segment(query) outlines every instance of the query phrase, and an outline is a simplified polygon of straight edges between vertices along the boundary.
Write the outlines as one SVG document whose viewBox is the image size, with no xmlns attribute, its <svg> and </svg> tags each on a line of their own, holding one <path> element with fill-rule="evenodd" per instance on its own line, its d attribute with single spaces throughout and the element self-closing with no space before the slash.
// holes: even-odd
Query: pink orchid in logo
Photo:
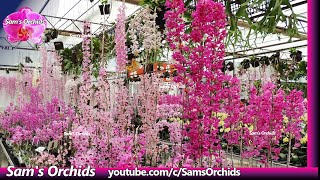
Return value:
<svg viewBox="0 0 320 180">
<path fill-rule="evenodd" d="M 26 41 L 30 39 L 33 42 L 37 44 L 41 43 L 42 39 L 42 35 L 46 28 L 47 23 L 46 22 L 45 17 L 37 13 L 32 11 L 31 9 L 26 7 L 27 8 L 22 8 L 17 12 L 13 13 L 9 15 L 4 19 L 3 24 L 4 29 L 8 36 L 8 41 L 13 42 Z"/>
</svg>

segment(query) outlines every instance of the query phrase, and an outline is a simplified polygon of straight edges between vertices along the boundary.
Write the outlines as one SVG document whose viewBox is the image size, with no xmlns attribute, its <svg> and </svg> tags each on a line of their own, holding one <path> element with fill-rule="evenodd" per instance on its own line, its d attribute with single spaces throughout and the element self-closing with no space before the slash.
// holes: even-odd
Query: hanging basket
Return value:
<svg viewBox="0 0 320 180">
<path fill-rule="evenodd" d="M 100 14 L 103 15 L 110 14 L 110 4 L 102 4 L 104 5 L 99 5 Z"/>
<path fill-rule="evenodd" d="M 259 60 L 258 58 L 252 58 L 250 61 L 250 62 L 253 68 L 254 67 L 258 67 L 260 65 Z"/>
<path fill-rule="evenodd" d="M 228 62 L 226 66 L 226 67 L 228 70 L 229 71 L 233 71 L 234 70 L 234 66 L 233 62 Z"/>
<path fill-rule="evenodd" d="M 224 61 L 223 63 L 223 67 L 221 69 L 222 72 L 225 72 L 227 68 L 226 69 L 226 65 Z"/>
<path fill-rule="evenodd" d="M 266 66 L 270 65 L 269 57 L 265 56 L 264 56 L 262 57 L 261 57 L 259 61 L 260 63 L 261 64 Z"/>
<path fill-rule="evenodd" d="M 278 52 L 274 54 L 270 57 L 271 64 L 272 63 L 274 65 L 281 63 L 280 62 L 280 53 Z"/>
<path fill-rule="evenodd" d="M 250 68 L 250 60 L 248 59 L 244 59 L 240 64 L 242 65 L 243 69 L 247 69 Z"/>
</svg>

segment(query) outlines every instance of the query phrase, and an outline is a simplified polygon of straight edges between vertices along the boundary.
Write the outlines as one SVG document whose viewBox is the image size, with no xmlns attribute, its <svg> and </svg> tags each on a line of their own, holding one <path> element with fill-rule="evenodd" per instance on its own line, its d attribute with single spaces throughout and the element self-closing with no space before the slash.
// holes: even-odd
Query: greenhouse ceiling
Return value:
<svg viewBox="0 0 320 180">
<path fill-rule="evenodd" d="M 45 44 L 49 50 L 54 50 L 54 41 L 61 41 L 64 43 L 64 47 L 71 47 L 81 42 L 83 40 L 79 36 L 82 32 L 82 22 L 86 20 L 92 23 L 92 31 L 94 34 L 98 34 L 105 30 L 110 29 L 116 18 L 119 6 L 122 1 L 110 0 L 111 8 L 111 13 L 108 15 L 100 15 L 99 8 L 100 0 L 41 0 L 23 0 L 16 9 L 17 10 L 22 7 L 28 7 L 46 17 L 48 22 L 47 29 L 55 29 L 59 30 L 59 37 Z M 298 50 L 302 51 L 305 61 L 307 56 L 307 31 L 308 27 L 307 22 L 307 0 L 291 0 L 290 3 L 292 5 L 294 13 L 298 15 L 298 24 L 299 36 L 293 37 L 289 43 L 289 36 L 284 32 L 288 25 L 285 23 L 278 23 L 276 30 L 277 34 L 270 34 L 264 37 L 259 34 L 257 36 L 251 35 L 249 39 L 250 48 L 238 42 L 235 46 L 227 46 L 225 60 L 240 60 L 253 55 L 260 56 L 267 56 L 271 55 L 277 51 L 281 51 L 281 58 L 285 59 L 289 58 L 289 50 L 294 47 Z M 1 29 L 0 38 L 0 46 L 9 46 L 14 49 L 37 50 L 33 43 L 29 42 L 13 43 L 9 43 L 6 39 L 5 33 Z M 139 0 L 126 1 L 126 17 L 138 12 L 141 7 L 139 4 Z M 249 13 L 252 20 L 257 21 L 263 16 L 265 9 L 262 7 L 254 7 L 247 10 Z M 248 24 L 246 21 L 237 23 L 244 36 L 248 31 Z M 281 6 L 284 14 L 289 17 L 292 11 L 289 8 Z M 231 8 L 236 9 L 236 4 Z"/>
</svg>

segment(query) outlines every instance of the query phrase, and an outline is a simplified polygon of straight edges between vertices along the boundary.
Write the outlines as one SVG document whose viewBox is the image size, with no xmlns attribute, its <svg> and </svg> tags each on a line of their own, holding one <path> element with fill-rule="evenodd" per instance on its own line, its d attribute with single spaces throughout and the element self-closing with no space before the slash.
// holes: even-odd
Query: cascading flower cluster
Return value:
<svg viewBox="0 0 320 180">
<path fill-rule="evenodd" d="M 263 85 L 261 94 L 257 92 L 255 87 L 252 88 L 250 94 L 250 99 L 247 113 L 247 117 L 244 122 L 246 125 L 244 137 L 244 144 L 246 148 L 243 152 L 242 156 L 248 158 L 260 156 L 263 160 L 260 160 L 268 166 L 269 161 L 276 160 L 279 156 L 280 148 L 278 148 L 279 142 L 282 136 L 283 125 L 283 121 L 284 99 L 285 95 L 283 90 L 279 89 L 276 89 L 276 86 L 270 82 L 264 85 Z M 264 152 L 261 150 L 267 150 Z"/>
<path fill-rule="evenodd" d="M 218 131 L 219 118 L 213 116 L 213 112 L 219 112 L 220 108 L 220 99 L 222 99 L 223 83 L 227 77 L 221 72 L 224 54 L 224 47 L 223 40 L 226 34 L 225 27 L 226 26 L 224 10 L 222 4 L 207 0 L 199 1 L 196 6 L 196 10 L 192 14 L 193 21 L 190 27 L 192 30 L 190 34 L 184 33 L 185 27 L 182 15 L 185 11 L 184 4 L 181 0 L 166 1 L 166 6 L 171 9 L 165 15 L 167 28 L 169 29 L 167 38 L 171 49 L 174 51 L 173 58 L 177 61 L 178 77 L 175 79 L 186 86 L 186 100 L 183 105 L 184 107 L 184 118 L 190 119 L 190 124 L 185 125 L 187 130 L 183 133 L 189 139 L 186 145 L 186 154 L 191 156 L 195 160 L 199 160 L 198 164 L 202 166 L 203 157 L 210 156 L 208 164 L 212 164 L 212 152 L 222 149 L 219 144 L 220 140 L 216 135 Z"/>
<path fill-rule="evenodd" d="M 115 29 L 115 45 L 117 60 L 117 72 L 124 72 L 126 68 L 127 58 L 126 40 L 125 23 L 125 3 L 123 2 L 121 6 L 119 8 L 119 13 L 117 17 L 117 21 Z"/>
<path fill-rule="evenodd" d="M 263 84 L 261 89 L 251 88 L 248 104 L 240 102 L 240 79 L 226 75 L 221 71 L 224 55 L 224 43 L 226 18 L 222 4 L 207 0 L 197 1 L 196 8 L 192 15 L 192 24 L 185 24 L 183 17 L 186 10 L 183 0 L 167 0 L 166 5 L 168 9 L 165 15 L 167 30 L 167 40 L 172 51 L 178 73 L 174 80 L 186 88 L 182 95 L 172 95 L 160 94 L 161 79 L 157 75 L 148 73 L 140 76 L 140 81 L 136 93 L 130 96 L 129 89 L 120 78 L 112 81 L 108 79 L 106 69 L 101 65 L 97 82 L 92 82 L 91 73 L 90 24 L 84 22 L 82 78 L 69 80 L 65 89 L 73 99 L 70 103 L 76 107 L 74 111 L 61 101 L 63 89 L 60 65 L 61 59 L 55 54 L 51 54 L 55 62 L 50 61 L 45 49 L 42 49 L 43 60 L 39 86 L 32 82 L 32 73 L 25 73 L 16 80 L 17 88 L 20 93 L 30 91 L 30 103 L 26 97 L 18 100 L 18 106 L 11 105 L 0 117 L 0 126 L 5 130 L 7 138 L 20 146 L 28 144 L 47 146 L 48 142 L 57 141 L 60 146 L 51 151 L 44 151 L 30 159 L 31 164 L 42 167 L 51 165 L 66 166 L 70 163 L 74 166 L 109 167 L 131 168 L 136 167 L 223 167 L 231 165 L 222 146 L 226 144 L 227 153 L 231 150 L 231 160 L 234 146 L 240 150 L 240 166 L 243 159 L 258 157 L 267 166 L 279 158 L 281 138 L 288 146 L 290 159 L 291 142 L 295 142 L 294 146 L 298 147 L 302 143 L 306 143 L 306 137 L 302 139 L 305 108 L 301 92 L 294 90 L 287 95 L 272 83 Z M 160 48 L 161 35 L 155 23 L 156 13 L 147 7 L 130 22 L 128 32 L 133 44 L 132 51 L 137 56 L 141 43 L 146 54 Z M 116 30 L 117 72 L 121 73 L 125 71 L 126 60 L 125 33 L 125 7 L 124 2 L 119 9 Z M 255 135 L 255 133 L 267 132 L 272 133 Z M 66 131 L 72 132 L 67 138 Z M 6 83 L 7 88 L 13 88 Z M 192 31 L 185 31 L 188 27 Z"/>
<path fill-rule="evenodd" d="M 137 57 L 140 51 L 140 42 L 142 43 L 141 46 L 145 52 L 150 53 L 151 51 L 159 49 L 161 44 L 161 33 L 158 29 L 158 27 L 156 24 L 155 20 L 157 16 L 156 12 L 151 13 L 151 9 L 148 7 L 146 7 L 130 21 L 128 30 L 128 34 L 130 39 L 132 43 L 131 49 L 132 53 Z"/>
</svg>

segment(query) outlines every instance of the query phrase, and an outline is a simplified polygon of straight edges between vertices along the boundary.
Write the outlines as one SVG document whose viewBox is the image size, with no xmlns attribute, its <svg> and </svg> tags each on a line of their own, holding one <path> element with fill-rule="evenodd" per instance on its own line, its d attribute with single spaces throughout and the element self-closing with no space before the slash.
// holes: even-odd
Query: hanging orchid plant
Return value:
<svg viewBox="0 0 320 180">
<path fill-rule="evenodd" d="M 140 54 L 142 55 L 141 60 L 146 63 L 149 63 L 157 61 L 159 59 L 159 55 L 162 38 L 161 37 L 161 32 L 157 29 L 159 28 L 156 24 L 155 20 L 157 16 L 156 12 L 151 13 L 151 9 L 148 7 L 146 7 L 134 17 L 131 20 L 129 24 L 128 31 L 129 38 L 132 43 L 131 47 L 130 48 L 132 52 L 136 57 Z"/>
</svg>

